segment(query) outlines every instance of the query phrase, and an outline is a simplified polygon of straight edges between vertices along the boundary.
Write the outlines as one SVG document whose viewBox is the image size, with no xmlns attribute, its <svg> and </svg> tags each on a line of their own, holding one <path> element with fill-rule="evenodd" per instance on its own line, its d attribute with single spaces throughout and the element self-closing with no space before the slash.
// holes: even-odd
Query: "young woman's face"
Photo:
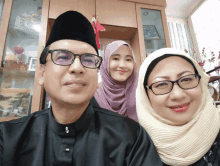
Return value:
<svg viewBox="0 0 220 166">
<path fill-rule="evenodd" d="M 201 103 L 202 97 L 202 90 L 201 83 L 198 84 L 198 86 L 192 89 L 188 89 L 186 90 L 182 89 L 175 83 L 171 92 L 163 95 L 156 95 L 149 89 L 147 90 L 149 99 L 152 107 L 160 116 L 177 124 L 182 125 L 188 123 L 193 117 L 195 113 L 198 109 Z M 154 83 L 160 81 L 166 80 L 175 81 L 181 77 L 186 76 L 191 74 L 195 74 L 195 71 L 192 65 L 184 59 L 176 56 L 172 56 L 164 59 L 159 62 L 154 68 L 150 74 L 148 80 L 147 85 L 149 86 Z M 182 82 L 187 81 L 187 79 Z"/>
<path fill-rule="evenodd" d="M 132 53 L 129 47 L 125 45 L 123 45 L 117 49 L 117 51 L 112 54 L 109 60 L 109 72 L 111 77 L 115 80 L 121 82 L 126 81 L 132 73 L 134 68 L 134 62 L 133 58 Z"/>
</svg>

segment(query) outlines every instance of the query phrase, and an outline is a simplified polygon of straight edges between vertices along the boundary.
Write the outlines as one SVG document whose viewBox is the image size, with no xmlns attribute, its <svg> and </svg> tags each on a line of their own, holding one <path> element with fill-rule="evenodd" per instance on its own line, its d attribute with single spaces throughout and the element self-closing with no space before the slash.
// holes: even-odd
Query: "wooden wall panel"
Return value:
<svg viewBox="0 0 220 166">
<path fill-rule="evenodd" d="M 96 16 L 98 16 L 98 20 L 99 20 L 101 24 L 112 25 L 117 26 L 128 27 L 137 28 L 137 24 L 135 7 L 135 3 L 130 2 L 126 2 L 115 0 L 96 0 Z"/>
<path fill-rule="evenodd" d="M 140 51 L 141 63 L 143 62 L 146 57 L 145 54 L 146 56 L 145 47 L 144 38 L 143 29 L 142 20 L 141 13 L 141 9 L 140 11 L 141 6 L 136 4 L 137 21 L 138 27 L 138 33 L 139 39 L 138 37 L 140 47 Z"/>
<path fill-rule="evenodd" d="M 48 21 L 47 28 L 46 41 L 48 40 L 50 33 L 54 24 L 55 19 L 53 19 L 49 18 Z"/>
<path fill-rule="evenodd" d="M 58 17 L 61 14 L 69 10 L 73 10 L 77 11 L 81 13 L 90 21 L 91 21 L 93 15 L 95 15 L 95 0 L 50 0 L 50 5 L 49 18 L 53 18 L 54 19 Z"/>
<path fill-rule="evenodd" d="M 136 28 L 124 27 L 114 26 L 110 25 L 106 25 L 102 24 L 105 28 L 107 30 L 103 31 L 100 31 L 100 38 L 109 38 L 114 39 L 129 40 L 132 36 L 133 34 L 136 30 Z"/>
<path fill-rule="evenodd" d="M 136 28 L 124 27 L 115 26 L 102 24 L 102 26 L 104 26 L 106 30 L 104 31 L 100 31 L 99 34 L 100 38 L 107 38 L 114 39 L 129 40 L 133 35 L 136 30 Z M 49 36 L 54 23 L 55 19 L 50 19 L 52 18 L 48 19 L 47 34 L 47 39 Z"/>
<path fill-rule="evenodd" d="M 0 29 L 0 67 L 2 67 L 2 64 L 4 51 L 6 40 L 8 29 L 10 18 L 10 16 L 12 8 L 13 0 L 6 0 L 4 6 L 2 17 Z"/>
<path fill-rule="evenodd" d="M 0 117 L 0 122 L 11 121 L 9 120 L 19 119 L 21 117 Z"/>
<path fill-rule="evenodd" d="M 162 22 L 164 30 L 165 41 L 166 43 L 167 48 L 171 48 L 171 43 L 169 33 L 168 25 L 165 11 L 165 9 L 164 7 L 161 11 Z"/>
<path fill-rule="evenodd" d="M 135 59 L 137 66 L 137 74 L 139 71 L 139 69 L 141 65 L 142 61 L 141 53 L 140 48 L 139 38 L 138 31 L 137 28 L 134 34 L 130 40 L 130 44 L 132 48 L 135 55 Z"/>
<path fill-rule="evenodd" d="M 167 6 L 166 1 L 167 0 L 120 0 L 123 1 L 127 1 L 139 3 L 151 5 L 161 6 L 166 7 Z"/>
</svg>

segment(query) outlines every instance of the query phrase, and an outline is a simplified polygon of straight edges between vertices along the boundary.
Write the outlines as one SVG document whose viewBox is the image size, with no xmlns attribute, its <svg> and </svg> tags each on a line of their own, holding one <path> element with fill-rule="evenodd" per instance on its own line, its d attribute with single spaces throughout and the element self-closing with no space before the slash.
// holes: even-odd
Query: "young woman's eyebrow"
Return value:
<svg viewBox="0 0 220 166">
<path fill-rule="evenodd" d="M 126 55 L 126 57 L 133 58 L 133 56 L 131 55 Z"/>
<path fill-rule="evenodd" d="M 158 76 L 153 79 L 160 78 L 169 79 L 171 77 L 167 76 Z M 184 74 L 188 72 L 191 72 L 192 74 L 192 71 L 184 71 L 180 73 L 176 76 L 179 77 Z"/>
<path fill-rule="evenodd" d="M 114 55 L 110 55 L 113 56 L 121 56 L 118 54 L 112 54 Z"/>
</svg>

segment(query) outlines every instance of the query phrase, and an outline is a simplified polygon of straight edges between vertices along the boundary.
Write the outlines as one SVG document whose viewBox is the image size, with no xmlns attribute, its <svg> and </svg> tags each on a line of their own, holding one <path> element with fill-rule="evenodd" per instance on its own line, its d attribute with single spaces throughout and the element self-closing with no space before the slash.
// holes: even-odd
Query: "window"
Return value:
<svg viewBox="0 0 220 166">
<path fill-rule="evenodd" d="M 205 63 L 204 67 L 206 71 L 210 70 L 214 68 L 213 65 L 216 66 L 220 65 L 218 62 L 220 60 L 217 60 L 219 55 L 220 47 L 220 23 L 219 19 L 220 13 L 220 1 L 218 0 L 205 0 L 193 14 L 189 18 L 192 24 L 192 28 L 195 34 L 196 42 L 197 40 L 199 54 L 202 55 L 202 51 L 204 47 L 205 49 L 206 57 L 207 59 L 211 59 L 213 55 L 214 52 L 215 56 L 215 61 L 211 62 L 214 64 Z M 203 55 L 201 58 L 204 59 Z"/>
<path fill-rule="evenodd" d="M 186 19 L 182 18 L 171 17 L 167 16 L 168 26 L 170 38 L 172 48 L 174 48 L 179 49 L 184 51 L 187 50 L 191 57 L 197 60 L 197 57 L 194 56 L 193 49 L 194 46 L 193 45 L 190 32 L 189 33 L 189 29 L 188 24 Z"/>
</svg>

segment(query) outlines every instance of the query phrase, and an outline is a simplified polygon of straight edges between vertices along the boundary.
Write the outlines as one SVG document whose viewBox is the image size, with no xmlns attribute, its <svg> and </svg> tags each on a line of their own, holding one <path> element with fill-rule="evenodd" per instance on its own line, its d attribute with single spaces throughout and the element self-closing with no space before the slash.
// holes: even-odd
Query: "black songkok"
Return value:
<svg viewBox="0 0 220 166">
<path fill-rule="evenodd" d="M 80 13 L 76 11 L 68 11 L 64 13 L 57 17 L 55 21 L 49 37 L 45 47 L 46 47 L 54 42 L 59 40 L 66 39 L 76 40 L 88 43 L 89 44 L 94 47 L 97 53 L 98 53 L 97 45 L 96 44 L 96 40 L 93 27 L 88 19 Z"/>
<path fill-rule="evenodd" d="M 46 44 L 45 48 L 41 54 L 40 61 L 41 65 L 46 63 L 46 58 L 48 50 L 48 46 L 54 42 L 56 41 L 65 39 L 76 40 L 80 41 L 85 42 L 93 46 L 97 53 L 98 55 L 98 49 L 96 43 L 96 39 L 93 27 L 88 19 L 80 13 L 76 11 L 68 11 L 64 13 L 57 17 L 55 21 L 49 37 Z"/>
</svg>

